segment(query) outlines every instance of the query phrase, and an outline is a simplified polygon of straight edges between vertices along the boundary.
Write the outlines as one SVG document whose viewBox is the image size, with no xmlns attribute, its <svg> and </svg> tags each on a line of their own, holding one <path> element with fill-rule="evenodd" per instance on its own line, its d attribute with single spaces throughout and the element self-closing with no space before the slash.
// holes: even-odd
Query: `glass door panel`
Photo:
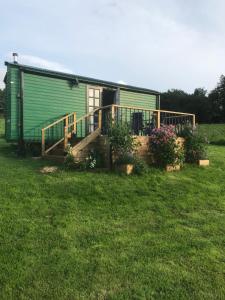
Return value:
<svg viewBox="0 0 225 300">
<path fill-rule="evenodd" d="M 101 106 L 101 98 L 102 88 L 98 87 L 89 87 L 88 92 L 88 113 L 92 112 L 93 111 Z M 88 119 L 87 130 L 88 128 L 88 133 L 92 132 L 97 128 L 98 120 L 98 115 L 97 113 L 93 113 Z"/>
</svg>

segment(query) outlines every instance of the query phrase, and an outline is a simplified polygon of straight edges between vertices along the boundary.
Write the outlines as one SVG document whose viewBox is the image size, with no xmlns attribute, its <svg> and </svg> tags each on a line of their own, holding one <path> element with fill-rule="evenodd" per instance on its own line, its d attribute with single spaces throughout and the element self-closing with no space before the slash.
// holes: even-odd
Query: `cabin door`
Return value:
<svg viewBox="0 0 225 300">
<path fill-rule="evenodd" d="M 88 89 L 87 109 L 88 113 L 90 113 L 101 106 L 102 90 L 102 88 L 100 87 L 89 86 Z M 92 113 L 88 119 L 87 126 L 88 133 L 90 133 L 94 131 L 97 127 L 98 121 L 98 113 Z"/>
</svg>

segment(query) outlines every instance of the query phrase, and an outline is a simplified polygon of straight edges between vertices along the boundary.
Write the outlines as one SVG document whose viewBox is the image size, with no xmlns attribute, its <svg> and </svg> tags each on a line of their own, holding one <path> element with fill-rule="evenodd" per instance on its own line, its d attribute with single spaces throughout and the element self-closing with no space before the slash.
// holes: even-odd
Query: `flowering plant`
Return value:
<svg viewBox="0 0 225 300">
<path fill-rule="evenodd" d="M 177 135 L 176 135 L 174 126 L 170 125 L 168 126 L 164 125 L 160 127 L 162 128 L 157 128 L 153 129 L 150 138 L 150 150 L 153 156 L 153 158 L 154 162 L 160 166 L 164 167 L 169 164 L 174 165 L 178 164 L 182 164 L 184 160 L 184 152 L 182 148 L 177 141 Z"/>
</svg>

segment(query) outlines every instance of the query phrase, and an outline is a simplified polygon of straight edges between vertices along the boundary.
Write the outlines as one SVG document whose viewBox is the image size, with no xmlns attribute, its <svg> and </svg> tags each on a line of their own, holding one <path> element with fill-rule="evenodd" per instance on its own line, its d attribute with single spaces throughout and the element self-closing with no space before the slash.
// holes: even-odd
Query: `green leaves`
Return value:
<svg viewBox="0 0 225 300">
<path fill-rule="evenodd" d="M 125 156 L 125 154 L 132 153 L 136 146 L 135 143 L 135 138 L 131 135 L 129 131 L 129 126 L 128 128 L 127 124 L 116 124 L 112 126 L 109 131 L 109 138 L 110 144 L 114 153 L 118 156 Z"/>
</svg>

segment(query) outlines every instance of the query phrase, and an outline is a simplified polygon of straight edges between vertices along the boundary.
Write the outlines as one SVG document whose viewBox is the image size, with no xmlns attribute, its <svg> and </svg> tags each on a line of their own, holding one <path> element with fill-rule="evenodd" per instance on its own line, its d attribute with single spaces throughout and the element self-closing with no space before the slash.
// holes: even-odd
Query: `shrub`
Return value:
<svg viewBox="0 0 225 300">
<path fill-rule="evenodd" d="M 72 149 L 69 145 L 66 150 L 67 154 L 65 158 L 64 165 L 65 168 L 71 170 L 71 169 L 75 169 L 76 165 L 75 167 L 75 161 L 74 157 L 72 153 Z"/>
<path fill-rule="evenodd" d="M 198 161 L 198 160 L 202 160 L 207 159 L 207 142 L 208 144 L 206 137 L 200 135 L 198 131 L 197 130 L 193 130 L 190 128 L 186 128 L 184 132 L 183 136 L 185 139 L 184 150 L 185 148 L 185 161 L 190 163 L 194 163 Z"/>
<path fill-rule="evenodd" d="M 134 165 L 134 174 L 141 175 L 143 175 L 147 173 L 148 171 L 148 166 L 144 160 L 138 157 L 135 157 L 133 161 Z"/>
<path fill-rule="evenodd" d="M 82 170 L 93 169 L 101 166 L 101 158 L 98 152 L 93 150 L 90 151 L 88 155 L 84 161 L 76 161 L 72 153 L 72 148 L 69 146 L 66 151 L 67 153 L 64 164 L 65 168 L 67 169 L 74 170 L 72 169 Z"/>
<path fill-rule="evenodd" d="M 116 155 L 118 158 L 126 155 L 133 152 L 136 146 L 135 143 L 135 138 L 130 134 L 128 125 L 124 124 L 114 124 L 110 129 L 108 134 L 109 138 L 109 141 L 112 148 L 112 150 Z"/>
<path fill-rule="evenodd" d="M 184 160 L 184 153 L 183 149 L 176 141 L 177 137 L 174 126 L 169 125 L 168 127 L 164 125 L 160 128 L 155 128 L 152 132 L 151 136 L 150 137 L 150 150 L 153 156 L 153 159 L 156 164 L 162 167 L 164 167 L 167 165 L 171 165 L 182 164 Z"/>
<path fill-rule="evenodd" d="M 119 165 L 118 166 L 120 165 L 129 164 L 134 164 L 134 159 L 132 154 L 124 154 L 120 156 L 116 159 L 115 164 L 115 165 Z"/>
</svg>

